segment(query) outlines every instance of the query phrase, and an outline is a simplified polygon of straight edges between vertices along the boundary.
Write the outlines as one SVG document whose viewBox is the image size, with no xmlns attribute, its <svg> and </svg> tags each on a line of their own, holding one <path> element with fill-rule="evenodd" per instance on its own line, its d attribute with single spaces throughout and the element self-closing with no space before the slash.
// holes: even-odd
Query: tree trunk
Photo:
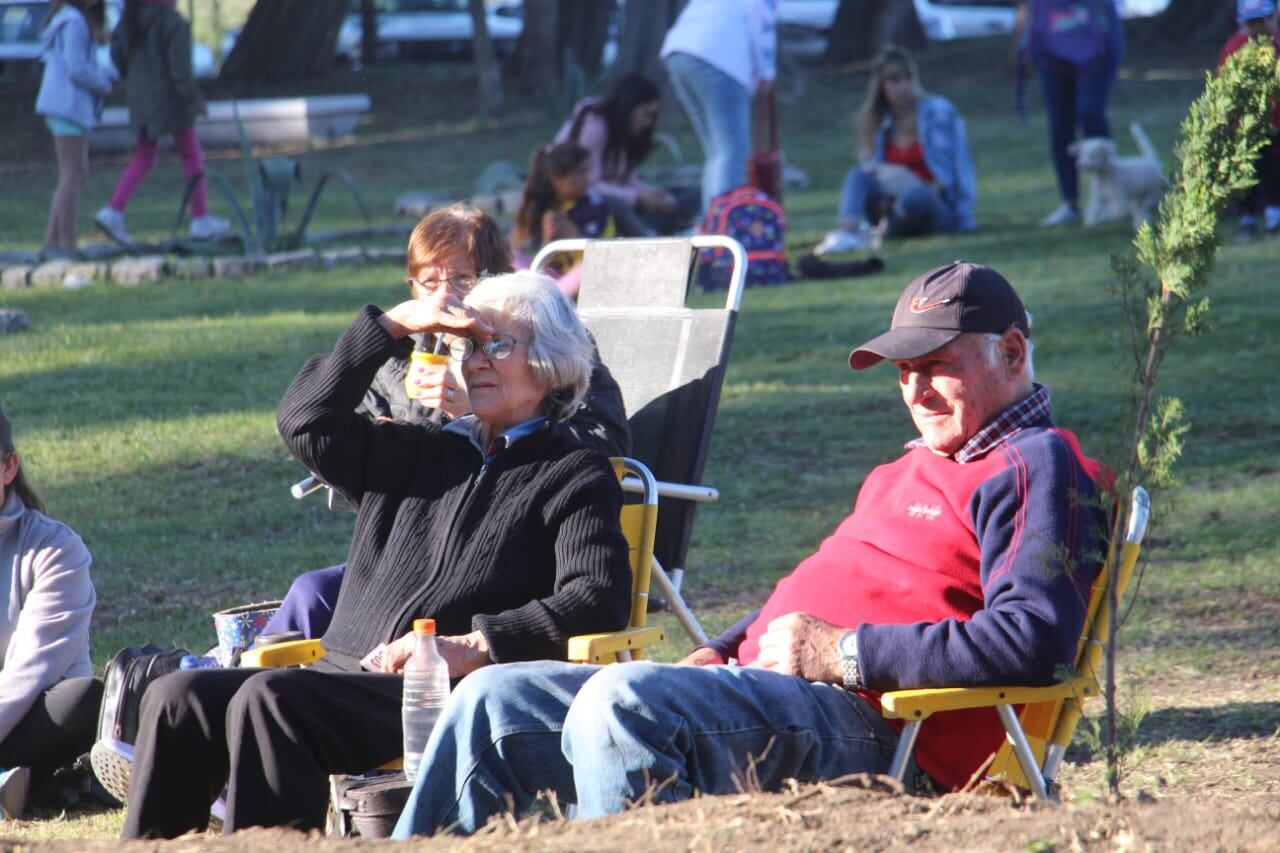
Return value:
<svg viewBox="0 0 1280 853">
<path fill-rule="evenodd" d="M 371 67 L 377 63 L 378 42 L 377 27 L 377 12 L 374 0 L 360 0 L 361 42 L 360 48 L 361 64 L 365 67 Z"/>
<path fill-rule="evenodd" d="M 504 99 L 503 83 L 492 40 L 488 31 L 484 0 L 469 0 L 468 5 L 473 24 L 473 58 L 477 81 L 479 108 L 481 114 L 489 116 L 497 115 L 502 107 Z"/>
<path fill-rule="evenodd" d="M 559 83 L 559 58 L 557 54 L 557 41 L 559 10 L 558 0 L 525 0 L 523 5 L 524 15 L 524 24 L 516 49 L 511 59 L 510 71 L 519 82 L 521 90 L 530 95 L 546 95 L 555 93 Z"/>
<path fill-rule="evenodd" d="M 332 67 L 338 33 L 348 6 L 347 0 L 256 0 L 242 31 L 221 70 L 219 81 L 239 90 L 256 86 L 328 74 Z"/>
<path fill-rule="evenodd" d="M 839 65 L 870 60 L 881 52 L 890 43 L 913 49 L 923 47 L 927 41 L 912 0 L 840 0 L 823 59 L 824 64 Z"/>
<path fill-rule="evenodd" d="M 663 39 L 667 31 L 674 22 L 684 4 L 684 0 L 646 0 L 642 3 L 633 1 L 624 5 L 617 56 L 608 73 L 610 79 L 615 80 L 630 72 L 638 72 L 656 81 L 666 81 L 666 76 L 658 57 Z"/>
<path fill-rule="evenodd" d="M 1149 25 L 1139 25 L 1140 32 L 1154 43 L 1175 40 L 1180 41 L 1222 43 L 1235 28 L 1235 4 L 1213 0 L 1172 0 L 1165 10 L 1151 20 Z"/>
<path fill-rule="evenodd" d="M 608 29 L 610 18 L 616 8 L 616 0 L 560 0 L 558 19 L 558 54 L 564 63 L 574 62 L 587 77 L 597 77 L 603 69 L 603 50 L 608 37 Z"/>
</svg>

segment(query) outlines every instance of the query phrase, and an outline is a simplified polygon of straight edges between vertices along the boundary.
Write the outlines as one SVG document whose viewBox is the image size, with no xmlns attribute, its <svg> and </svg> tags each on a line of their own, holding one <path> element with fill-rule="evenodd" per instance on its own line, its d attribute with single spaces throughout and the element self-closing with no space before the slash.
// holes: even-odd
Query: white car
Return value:
<svg viewBox="0 0 1280 853">
<path fill-rule="evenodd" d="M 39 64 L 41 32 L 49 13 L 50 0 L 0 0 L 0 74 L 11 76 L 41 73 Z M 216 76 L 217 70 L 212 51 L 204 44 L 192 43 L 193 70 L 197 78 L 210 78 Z M 112 29 L 119 20 L 123 7 L 123 0 L 106 0 L 106 17 L 108 29 Z M 118 77 L 112 64 L 107 46 L 99 46 L 96 50 L 96 57 L 100 65 L 114 77 Z"/>
<path fill-rule="evenodd" d="M 929 40 L 940 41 L 1012 32 L 1016 17 L 1016 0 L 990 0 L 986 3 L 972 3 L 968 0 L 914 0 L 916 11 Z M 834 21 L 840 0 L 778 0 L 778 34 L 802 52 L 821 52 Z M 1151 16 L 1162 11 L 1171 0 L 1115 0 L 1121 15 L 1126 18 Z"/>
<path fill-rule="evenodd" d="M 470 55 L 474 31 L 467 0 L 376 0 L 379 59 L 436 57 Z M 523 22 L 519 16 L 487 10 L 486 23 L 498 55 L 506 55 L 513 51 L 523 28 Z M 357 3 L 353 1 L 353 10 L 344 20 L 339 33 L 336 52 L 339 61 L 359 65 L 361 51 L 362 26 Z"/>
</svg>

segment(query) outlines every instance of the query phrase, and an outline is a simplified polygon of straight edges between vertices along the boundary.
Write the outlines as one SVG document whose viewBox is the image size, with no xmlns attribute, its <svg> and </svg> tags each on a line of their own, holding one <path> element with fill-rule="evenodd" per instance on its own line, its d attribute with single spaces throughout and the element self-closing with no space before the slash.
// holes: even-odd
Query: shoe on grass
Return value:
<svg viewBox="0 0 1280 853">
<path fill-rule="evenodd" d="M 1041 220 L 1040 227 L 1052 227 L 1076 222 L 1080 218 L 1078 213 L 1073 207 L 1066 203 L 1062 203 L 1053 211 Z"/>
<path fill-rule="evenodd" d="M 1270 234 L 1274 234 L 1280 232 L 1280 205 L 1267 205 L 1264 210 L 1264 226 L 1266 231 Z"/>
<path fill-rule="evenodd" d="M 225 233 L 229 230 L 230 223 L 225 219 L 206 214 L 206 215 L 194 218 L 190 224 L 190 233 L 193 238 L 202 239 L 209 239 Z"/>
<path fill-rule="evenodd" d="M 108 206 L 101 209 L 95 214 L 94 221 L 107 236 L 116 241 L 123 244 L 128 244 L 132 242 L 126 227 L 123 213 Z"/>
<path fill-rule="evenodd" d="M 862 226 L 858 231 L 852 231 L 837 229 L 827 233 L 823 240 L 814 248 L 813 254 L 820 257 L 824 255 L 843 253 L 868 248 L 870 240 L 866 227 Z"/>
<path fill-rule="evenodd" d="M 0 818 L 7 820 L 21 820 L 26 813 L 30 789 L 30 769 L 26 767 L 17 767 L 0 771 Z"/>
<path fill-rule="evenodd" d="M 94 742 L 90 752 L 90 761 L 95 776 L 104 789 L 122 805 L 127 802 L 133 761 L 133 746 L 118 740 L 104 739 Z"/>
</svg>

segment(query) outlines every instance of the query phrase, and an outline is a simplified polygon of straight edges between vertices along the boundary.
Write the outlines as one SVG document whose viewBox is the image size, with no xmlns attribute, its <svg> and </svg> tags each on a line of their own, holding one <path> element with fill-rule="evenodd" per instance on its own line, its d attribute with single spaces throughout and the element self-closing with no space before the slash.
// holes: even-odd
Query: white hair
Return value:
<svg viewBox="0 0 1280 853">
<path fill-rule="evenodd" d="M 989 333 L 976 333 L 982 344 L 984 360 L 988 368 L 994 370 L 1000 367 L 1002 360 L 1002 355 L 999 345 L 1003 338 L 1003 334 Z M 1034 381 L 1034 371 L 1033 356 L 1034 344 L 1029 337 L 1024 336 L 1027 350 L 1026 355 L 1026 373 L 1029 381 Z M 1029 331 L 1032 325 L 1032 317 L 1030 312 L 1025 312 Z"/>
<path fill-rule="evenodd" d="M 544 404 L 544 412 L 558 422 L 566 420 L 578 410 L 586 393 L 593 367 L 594 345 L 572 305 L 547 276 L 526 270 L 482 279 L 465 298 L 464 302 L 487 316 L 499 316 L 519 325 L 528 336 L 528 361 L 535 380 L 548 389 Z"/>
</svg>

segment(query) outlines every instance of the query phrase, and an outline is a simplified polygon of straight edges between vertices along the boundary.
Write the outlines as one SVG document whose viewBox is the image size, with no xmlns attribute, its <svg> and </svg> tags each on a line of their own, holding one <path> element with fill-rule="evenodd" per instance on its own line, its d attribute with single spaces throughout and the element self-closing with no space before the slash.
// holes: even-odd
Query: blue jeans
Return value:
<svg viewBox="0 0 1280 853">
<path fill-rule="evenodd" d="M 1110 137 L 1111 133 L 1106 116 L 1106 108 L 1110 89 L 1115 77 L 1116 69 L 1111 63 L 1102 63 L 1097 68 L 1080 73 L 1065 71 L 1040 71 L 1042 94 L 1047 114 L 1051 153 L 1062 200 L 1074 206 L 1078 199 L 1078 176 L 1074 157 L 1067 150 L 1075 138 L 1077 125 L 1084 138 Z"/>
<path fill-rule="evenodd" d="M 920 183 L 894 198 L 889 212 L 888 234 L 892 236 L 918 236 L 944 231 L 955 231 L 957 226 L 955 214 L 935 189 Z M 875 223 L 879 221 L 885 196 L 874 173 L 860 166 L 847 171 L 842 188 L 837 220 L 840 227 L 851 230 L 853 225 L 860 221 Z"/>
<path fill-rule="evenodd" d="M 787 777 L 805 780 L 829 779 L 856 772 L 886 772 L 898 736 L 864 700 L 839 688 L 755 668 L 679 666 L 641 662 L 601 667 L 555 662 L 491 666 L 467 676 L 452 695 L 423 754 L 423 768 L 393 836 L 400 839 L 444 829 L 470 834 L 493 816 L 512 807 L 518 815 L 529 809 L 540 791 L 553 791 L 560 803 L 577 803 L 579 817 L 594 818 L 623 811 L 629 803 L 650 792 L 654 802 L 682 801 L 695 793 L 724 794 L 740 792 L 752 774 L 764 790 L 776 790 Z"/>
<path fill-rule="evenodd" d="M 751 145 L 750 109 L 751 95 L 741 84 L 720 70 L 688 54 L 672 53 L 664 61 L 669 74 L 676 94 L 689 118 L 703 150 L 705 159 L 702 177 L 702 213 L 706 211 L 715 196 L 746 183 L 746 165 Z"/>
</svg>

